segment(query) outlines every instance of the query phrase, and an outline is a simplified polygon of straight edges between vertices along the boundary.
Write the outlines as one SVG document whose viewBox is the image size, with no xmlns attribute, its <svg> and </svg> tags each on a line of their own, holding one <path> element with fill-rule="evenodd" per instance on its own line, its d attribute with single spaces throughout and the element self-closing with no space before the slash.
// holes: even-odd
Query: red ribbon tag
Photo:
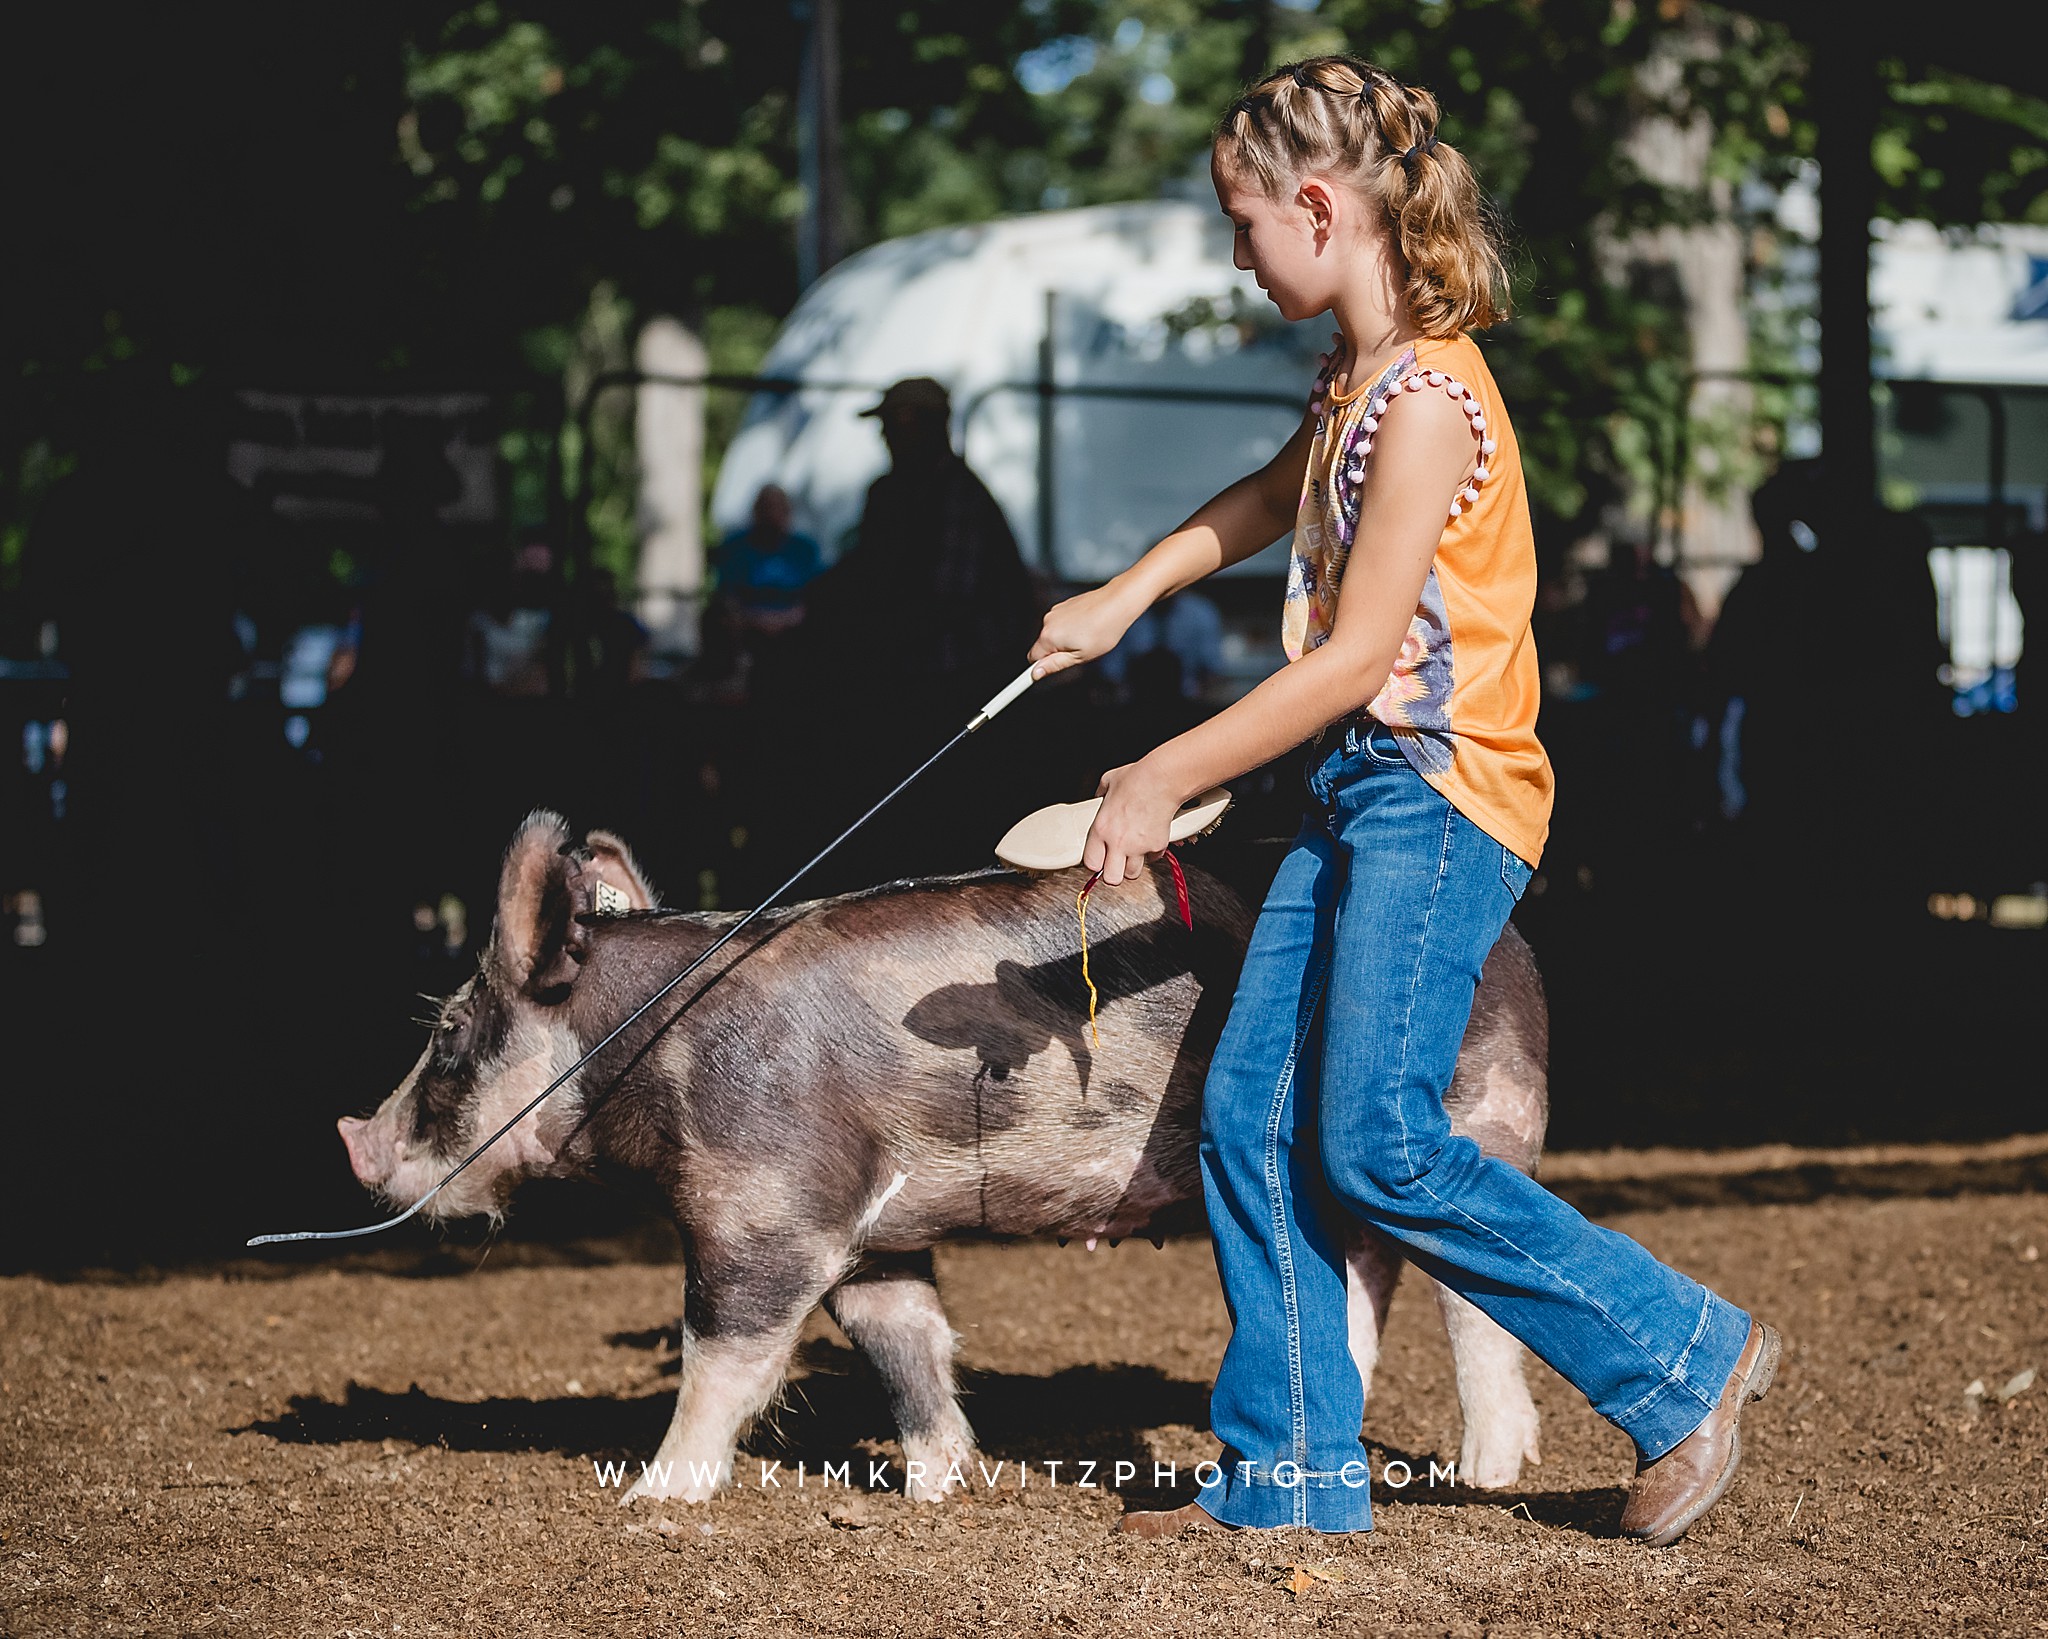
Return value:
<svg viewBox="0 0 2048 1639">
<path fill-rule="evenodd" d="M 1188 930 L 1193 931 L 1191 901 L 1183 869 L 1176 855 L 1169 848 L 1164 856 L 1170 868 L 1176 892 L 1177 910 L 1180 919 Z M 1078 896 L 1083 902 L 1100 880 L 1102 871 L 1096 870 L 1090 877 Z"/>
<path fill-rule="evenodd" d="M 1172 872 L 1177 896 L 1179 915 L 1188 931 L 1192 930 L 1191 904 L 1183 869 L 1176 856 L 1169 847 L 1165 856 Z"/>
</svg>

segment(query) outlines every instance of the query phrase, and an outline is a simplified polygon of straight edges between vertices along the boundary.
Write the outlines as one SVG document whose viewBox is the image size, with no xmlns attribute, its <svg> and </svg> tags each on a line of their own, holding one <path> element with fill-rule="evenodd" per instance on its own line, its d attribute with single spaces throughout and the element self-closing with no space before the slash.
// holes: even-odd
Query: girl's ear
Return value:
<svg viewBox="0 0 2048 1639">
<path fill-rule="evenodd" d="M 1340 209 L 1337 189 L 1324 179 L 1314 175 L 1301 179 L 1297 189 L 1296 204 L 1306 215 L 1312 231 L 1320 238 L 1329 234 L 1336 226 Z"/>
</svg>

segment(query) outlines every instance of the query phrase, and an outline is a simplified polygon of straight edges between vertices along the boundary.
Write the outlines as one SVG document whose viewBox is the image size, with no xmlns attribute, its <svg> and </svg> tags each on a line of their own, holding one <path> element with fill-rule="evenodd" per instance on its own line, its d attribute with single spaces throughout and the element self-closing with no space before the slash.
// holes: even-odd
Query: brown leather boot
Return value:
<svg viewBox="0 0 2048 1639">
<path fill-rule="evenodd" d="M 1230 1530 L 1235 1528 L 1218 1521 L 1196 1501 L 1170 1510 L 1132 1511 L 1123 1516 L 1118 1527 L 1120 1533 L 1151 1539 L 1170 1538 L 1191 1530 Z"/>
<path fill-rule="evenodd" d="M 1620 1533 L 1654 1547 L 1668 1546 L 1681 1538 L 1728 1490 L 1741 1459 L 1739 1417 L 1745 1402 L 1761 1398 L 1771 1384 L 1781 1355 L 1781 1336 L 1774 1328 L 1755 1320 L 1717 1406 L 1693 1432 L 1655 1462 L 1639 1463 L 1620 1521 Z"/>
</svg>

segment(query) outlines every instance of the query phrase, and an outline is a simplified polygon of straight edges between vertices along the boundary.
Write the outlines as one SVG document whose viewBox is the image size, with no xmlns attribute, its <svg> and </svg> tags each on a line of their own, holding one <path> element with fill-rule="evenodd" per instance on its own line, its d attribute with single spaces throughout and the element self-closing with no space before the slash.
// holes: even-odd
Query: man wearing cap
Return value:
<svg viewBox="0 0 2048 1639">
<path fill-rule="evenodd" d="M 1036 637 L 1040 608 L 1010 528 L 994 497 L 951 446 L 949 394 L 936 379 L 919 377 L 896 382 L 862 416 L 877 418 L 892 464 L 868 491 L 854 546 L 814 586 L 810 616 L 826 643 L 855 649 L 854 666 L 872 680 L 974 683 L 1007 670 Z"/>
</svg>

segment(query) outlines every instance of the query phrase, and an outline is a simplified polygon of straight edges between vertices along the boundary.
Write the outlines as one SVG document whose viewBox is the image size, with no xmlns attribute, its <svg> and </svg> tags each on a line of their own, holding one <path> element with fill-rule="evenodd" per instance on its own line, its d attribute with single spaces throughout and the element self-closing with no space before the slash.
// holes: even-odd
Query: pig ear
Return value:
<svg viewBox="0 0 2048 1639">
<path fill-rule="evenodd" d="M 501 872 L 496 919 L 488 958 L 503 979 L 517 989 L 540 990 L 562 984 L 572 978 L 580 952 L 572 955 L 565 946 L 578 935 L 572 886 L 573 862 L 566 854 L 572 836 L 565 820 L 549 811 L 536 811 L 524 822 L 507 850 Z"/>
<path fill-rule="evenodd" d="M 584 856 L 583 872 L 592 884 L 592 910 L 599 914 L 652 910 L 659 907 L 659 896 L 624 843 L 613 834 L 602 830 L 588 832 L 581 851 Z"/>
</svg>

